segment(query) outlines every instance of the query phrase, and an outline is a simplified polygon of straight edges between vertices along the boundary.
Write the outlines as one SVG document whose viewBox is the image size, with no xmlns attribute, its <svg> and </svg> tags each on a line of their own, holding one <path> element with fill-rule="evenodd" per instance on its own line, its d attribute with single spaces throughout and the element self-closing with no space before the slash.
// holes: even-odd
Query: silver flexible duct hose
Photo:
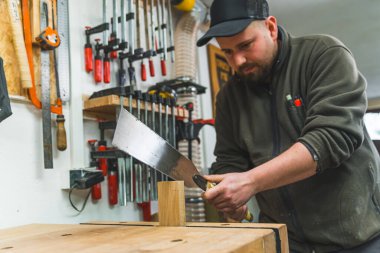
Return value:
<svg viewBox="0 0 380 253">
<path fill-rule="evenodd" d="M 196 51 L 197 53 L 196 43 L 198 27 L 200 23 L 197 17 L 194 13 L 187 13 L 180 18 L 176 27 L 175 34 L 176 55 L 175 68 L 175 73 L 176 77 L 188 77 L 195 81 L 197 72 L 197 58 Z M 201 197 L 202 190 L 195 188 L 188 188 L 185 190 L 186 204 L 186 221 L 201 222 L 206 221 L 205 212 L 205 208 L 203 200 Z M 191 101 L 194 105 L 194 110 L 192 116 L 193 119 L 198 119 L 199 115 L 199 106 L 198 97 L 194 91 L 188 90 L 183 90 L 182 92 L 178 92 L 178 104 L 183 105 Z M 202 161 L 202 157 L 201 148 L 199 144 L 196 140 L 192 140 L 192 160 L 199 171 L 201 171 Z M 181 153 L 188 156 L 188 140 L 182 140 L 178 142 L 178 148 Z"/>
</svg>

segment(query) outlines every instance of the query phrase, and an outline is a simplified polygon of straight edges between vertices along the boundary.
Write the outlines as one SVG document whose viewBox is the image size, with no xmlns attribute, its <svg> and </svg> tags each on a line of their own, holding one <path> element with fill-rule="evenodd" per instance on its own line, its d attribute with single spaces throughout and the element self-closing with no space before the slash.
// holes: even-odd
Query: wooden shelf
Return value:
<svg viewBox="0 0 380 253">
<path fill-rule="evenodd" d="M 83 110 L 85 117 L 95 118 L 101 120 L 115 120 L 116 113 L 116 109 L 120 106 L 120 97 L 116 95 L 111 95 L 107 96 L 97 98 L 89 99 L 84 101 Z M 188 118 L 188 111 L 182 108 L 176 107 L 176 116 Z M 127 110 L 129 107 L 129 97 L 124 97 L 123 105 Z M 137 103 L 134 98 L 132 102 L 132 106 L 135 110 L 137 107 Z M 142 100 L 140 109 L 143 111 L 145 110 L 145 104 Z M 148 103 L 148 111 L 151 111 L 152 109 L 151 103 Z M 156 104 L 155 111 L 158 112 L 160 106 Z M 162 112 L 165 113 L 165 106 L 161 105 Z M 169 115 L 171 115 L 171 107 L 169 107 Z"/>
</svg>

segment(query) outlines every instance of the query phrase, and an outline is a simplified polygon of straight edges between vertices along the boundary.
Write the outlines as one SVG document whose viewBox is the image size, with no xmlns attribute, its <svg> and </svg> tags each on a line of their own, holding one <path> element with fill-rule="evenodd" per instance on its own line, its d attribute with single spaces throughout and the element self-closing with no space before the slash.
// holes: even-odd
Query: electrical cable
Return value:
<svg viewBox="0 0 380 253">
<path fill-rule="evenodd" d="M 69 195 L 69 200 L 71 205 L 74 209 L 80 213 L 83 211 L 86 205 L 88 200 L 91 193 L 91 187 L 86 197 L 81 209 L 80 210 L 76 207 L 72 201 L 71 197 L 71 193 L 72 193 L 74 189 L 76 189 L 77 184 L 74 184 L 72 188 L 70 188 Z"/>
</svg>

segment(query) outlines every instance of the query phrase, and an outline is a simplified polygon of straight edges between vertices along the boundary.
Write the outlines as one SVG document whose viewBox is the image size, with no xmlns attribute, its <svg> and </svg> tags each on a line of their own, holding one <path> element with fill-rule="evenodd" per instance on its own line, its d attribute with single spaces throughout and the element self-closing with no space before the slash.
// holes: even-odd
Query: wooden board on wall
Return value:
<svg viewBox="0 0 380 253">
<path fill-rule="evenodd" d="M 21 87 L 20 75 L 20 71 L 13 44 L 12 34 L 9 16 L 7 10 L 7 5 L 5 0 L 0 0 L 0 16 L 4 18 L 0 18 L 0 57 L 2 57 L 4 61 L 5 74 L 7 81 L 8 91 L 10 95 L 14 95 L 28 97 L 27 91 Z M 33 46 L 33 58 L 35 82 L 38 97 L 40 97 L 40 90 L 41 86 L 40 77 L 40 48 L 37 46 Z M 32 34 L 39 34 L 40 29 L 37 30 L 39 18 L 39 8 L 40 0 L 30 0 L 29 3 L 31 19 Z M 53 105 L 57 97 L 56 96 L 55 77 L 54 70 L 54 65 L 50 63 L 51 102 Z M 54 62 L 52 53 L 51 52 L 50 62 Z M 21 15 L 21 6 L 18 11 Z M 36 39 L 32 38 L 33 42 Z"/>
<path fill-rule="evenodd" d="M 13 43 L 11 27 L 9 17 L 7 10 L 7 5 L 6 1 L 2 0 L 0 2 L 0 16 L 4 18 L 0 18 L 0 57 L 3 58 L 4 64 L 5 75 L 7 80 L 8 90 L 9 94 L 14 95 L 23 95 L 23 92 L 21 88 L 20 73 Z"/>
</svg>

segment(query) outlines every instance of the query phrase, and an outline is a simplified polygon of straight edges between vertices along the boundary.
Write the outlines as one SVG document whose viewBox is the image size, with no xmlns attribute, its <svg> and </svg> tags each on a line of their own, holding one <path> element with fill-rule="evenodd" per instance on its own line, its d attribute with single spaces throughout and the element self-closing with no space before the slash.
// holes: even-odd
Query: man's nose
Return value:
<svg viewBox="0 0 380 253">
<path fill-rule="evenodd" d="M 246 58 L 245 58 L 244 54 L 240 53 L 241 52 L 236 52 L 233 56 L 234 65 L 238 68 L 239 67 L 246 62 Z"/>
</svg>

